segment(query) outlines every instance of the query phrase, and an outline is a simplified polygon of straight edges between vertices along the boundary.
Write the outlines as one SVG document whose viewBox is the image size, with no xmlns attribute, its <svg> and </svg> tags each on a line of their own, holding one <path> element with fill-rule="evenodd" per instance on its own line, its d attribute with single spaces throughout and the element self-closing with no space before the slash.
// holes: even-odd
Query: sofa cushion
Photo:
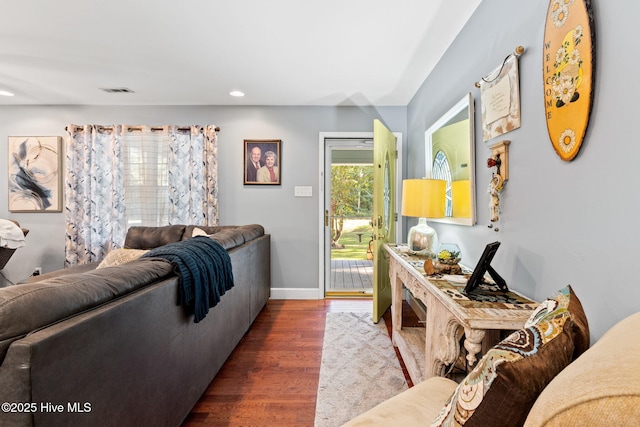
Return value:
<svg viewBox="0 0 640 427">
<path fill-rule="evenodd" d="M 573 326 L 568 308 L 573 294 L 567 286 L 543 303 L 543 311 L 536 311 L 523 329 L 515 332 L 488 351 L 469 374 L 459 385 L 439 415 L 433 422 L 433 426 L 452 426 L 456 425 L 475 426 L 511 426 L 523 424 L 531 407 L 545 386 L 563 369 L 571 362 L 574 351 L 574 341 Z"/>
<path fill-rule="evenodd" d="M 134 260 L 139 258 L 150 250 L 138 249 L 130 249 L 118 248 L 110 251 L 100 264 L 97 267 L 98 269 L 108 267 L 117 266 Z"/>
<path fill-rule="evenodd" d="M 53 271 L 35 276 L 31 276 L 17 283 L 19 284 L 39 282 L 45 280 L 70 274 L 82 273 L 90 271 L 96 269 L 100 262 L 91 262 L 84 264 L 80 264 L 70 267 Z"/>
<path fill-rule="evenodd" d="M 264 227 L 258 224 L 252 224 L 239 227 L 239 231 L 242 235 L 245 241 L 250 241 L 264 235 Z"/>
<path fill-rule="evenodd" d="M 229 250 L 241 245 L 245 243 L 245 239 L 243 234 L 237 231 L 233 230 L 223 230 L 208 236 L 214 240 L 221 245 L 224 249 Z"/>
<path fill-rule="evenodd" d="M 172 265 L 162 260 L 155 259 L 141 259 L 129 263 L 126 268 L 93 270 L 85 273 L 63 275 L 36 282 L 0 288 L 0 361 L 3 359 L 11 342 L 33 331 L 102 304 L 174 274 Z"/>
<path fill-rule="evenodd" d="M 124 244 L 124 248 L 131 249 L 152 249 L 167 244 L 176 242 L 182 240 L 186 226 L 184 225 L 169 225 L 171 226 L 151 227 L 138 226 L 130 227 L 127 233 Z"/>
<path fill-rule="evenodd" d="M 239 226 L 198 226 L 190 225 L 186 226 L 185 231 L 183 236 L 183 240 L 199 235 L 207 235 L 218 243 L 227 250 L 232 249 L 245 243 L 264 235 L 264 227 L 258 224 L 251 224 Z"/>
<path fill-rule="evenodd" d="M 526 420 L 525 427 L 554 426 L 623 426 L 640 425 L 640 342 L 637 338 L 640 327 L 640 312 L 623 319 L 610 329 L 588 350 L 561 372 L 548 384 L 534 404 Z"/>
</svg>

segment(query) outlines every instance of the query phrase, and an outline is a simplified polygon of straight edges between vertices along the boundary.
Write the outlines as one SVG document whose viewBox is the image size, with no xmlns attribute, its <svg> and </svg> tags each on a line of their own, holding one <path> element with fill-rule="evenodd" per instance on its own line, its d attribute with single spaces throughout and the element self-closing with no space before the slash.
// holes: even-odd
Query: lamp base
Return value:
<svg viewBox="0 0 640 427">
<path fill-rule="evenodd" d="M 409 249 L 417 252 L 426 250 L 432 253 L 434 258 L 439 245 L 436 230 L 431 227 L 427 224 L 426 218 L 420 218 L 418 224 L 410 228 L 407 241 Z"/>
</svg>

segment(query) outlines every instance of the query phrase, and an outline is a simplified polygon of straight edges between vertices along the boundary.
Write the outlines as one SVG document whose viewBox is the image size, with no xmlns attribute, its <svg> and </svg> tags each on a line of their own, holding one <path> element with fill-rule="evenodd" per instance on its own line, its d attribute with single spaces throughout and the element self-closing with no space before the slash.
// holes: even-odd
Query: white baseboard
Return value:
<svg viewBox="0 0 640 427">
<path fill-rule="evenodd" d="M 271 299 L 284 299 L 313 300 L 322 299 L 322 293 L 316 288 L 271 288 Z"/>
</svg>

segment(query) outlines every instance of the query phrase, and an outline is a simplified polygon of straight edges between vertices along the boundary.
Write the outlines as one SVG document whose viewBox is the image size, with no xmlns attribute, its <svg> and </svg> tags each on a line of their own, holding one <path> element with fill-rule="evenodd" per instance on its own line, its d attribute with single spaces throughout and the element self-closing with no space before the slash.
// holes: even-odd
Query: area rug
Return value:
<svg viewBox="0 0 640 427">
<path fill-rule="evenodd" d="M 327 312 L 323 346 L 315 418 L 315 427 L 336 427 L 375 406 L 379 403 L 407 389 L 408 386 L 388 333 L 383 318 L 377 324 L 373 323 L 370 313 Z"/>
</svg>

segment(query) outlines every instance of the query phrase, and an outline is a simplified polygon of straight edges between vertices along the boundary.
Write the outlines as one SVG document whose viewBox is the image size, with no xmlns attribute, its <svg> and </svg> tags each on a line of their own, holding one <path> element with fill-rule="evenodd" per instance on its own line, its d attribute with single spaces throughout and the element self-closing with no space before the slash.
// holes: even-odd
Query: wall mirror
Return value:
<svg viewBox="0 0 640 427">
<path fill-rule="evenodd" d="M 426 177 L 436 179 L 442 179 L 447 181 L 445 208 L 445 218 L 431 218 L 429 221 L 472 226 L 476 221 L 475 184 L 474 127 L 474 107 L 472 94 L 468 93 L 425 132 Z"/>
</svg>

